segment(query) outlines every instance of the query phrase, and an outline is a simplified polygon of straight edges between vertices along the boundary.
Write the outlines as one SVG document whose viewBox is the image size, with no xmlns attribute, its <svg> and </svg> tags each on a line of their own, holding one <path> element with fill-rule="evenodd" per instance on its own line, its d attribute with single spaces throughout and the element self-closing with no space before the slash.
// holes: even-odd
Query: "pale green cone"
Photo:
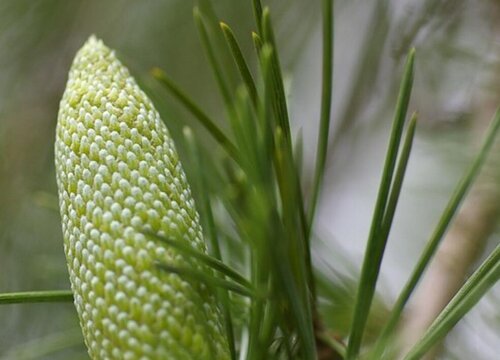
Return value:
<svg viewBox="0 0 500 360">
<path fill-rule="evenodd" d="M 178 275 L 162 273 L 155 265 L 156 260 L 175 266 L 196 266 L 205 271 L 201 264 L 183 258 L 172 250 L 146 238 L 142 233 L 146 228 L 171 238 L 182 239 L 200 250 L 205 251 L 199 219 L 187 182 L 171 137 L 151 102 L 111 51 L 101 41 L 91 37 L 75 57 L 59 110 L 55 147 L 56 167 L 65 249 L 75 303 L 90 356 L 94 359 L 229 359 L 227 342 L 223 334 L 220 316 L 213 297 L 204 286 L 181 279 Z"/>
</svg>

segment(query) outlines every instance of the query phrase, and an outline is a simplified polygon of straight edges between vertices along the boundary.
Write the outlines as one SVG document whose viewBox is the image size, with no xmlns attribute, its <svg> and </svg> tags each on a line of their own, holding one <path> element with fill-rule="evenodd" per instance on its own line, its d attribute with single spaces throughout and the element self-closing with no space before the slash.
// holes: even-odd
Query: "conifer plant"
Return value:
<svg viewBox="0 0 500 360">
<path fill-rule="evenodd" d="M 418 115 L 408 116 L 416 50 L 410 50 L 403 70 L 386 157 L 354 303 L 350 331 L 343 337 L 329 330 L 319 302 L 319 278 L 311 254 L 314 222 L 328 151 L 332 96 L 333 52 L 333 0 L 322 0 L 323 22 L 322 93 L 315 170 L 306 198 L 303 183 L 300 147 L 292 136 L 281 66 L 269 9 L 258 0 L 252 1 L 256 23 L 252 35 L 257 71 L 251 71 L 251 61 L 245 57 L 230 26 L 218 20 L 208 0 L 200 0 L 193 17 L 226 110 L 230 134 L 215 121 L 162 70 L 155 67 L 150 75 L 200 123 L 200 129 L 184 128 L 184 138 L 175 140 L 186 145 L 193 170 L 188 180 L 167 127 L 172 119 L 163 119 L 114 52 L 92 35 L 76 54 L 60 106 L 56 133 L 55 156 L 61 218 L 71 290 L 0 294 L 0 303 L 74 301 L 85 343 L 91 359 L 251 359 L 393 359 L 398 353 L 396 328 L 407 302 L 486 157 L 500 126 L 500 112 L 496 113 L 478 155 L 460 181 L 407 282 L 375 341 L 363 339 L 375 294 L 376 284 L 411 151 Z M 402 358 L 409 360 L 420 359 L 450 331 L 500 277 L 500 247 L 496 248 L 473 274 L 417 344 Z M 197 135 L 209 134 L 225 155 L 219 156 L 202 150 Z M 229 75 L 239 75 L 240 85 L 234 89 Z M 230 56 L 234 67 L 225 66 L 224 54 Z M 200 217 L 188 182 L 193 186 Z"/>
</svg>

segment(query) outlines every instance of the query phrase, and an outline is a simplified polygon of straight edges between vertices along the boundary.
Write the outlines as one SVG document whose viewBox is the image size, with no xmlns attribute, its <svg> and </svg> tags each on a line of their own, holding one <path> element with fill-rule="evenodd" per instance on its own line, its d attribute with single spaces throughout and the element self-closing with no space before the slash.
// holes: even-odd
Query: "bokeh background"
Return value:
<svg viewBox="0 0 500 360">
<path fill-rule="evenodd" d="M 494 0 L 360 1 L 338 0 L 335 5 L 335 52 L 333 125 L 326 177 L 318 215 L 314 253 L 315 263 L 335 280 L 355 284 L 364 250 L 404 58 L 411 45 L 417 48 L 416 75 L 411 110 L 419 110 L 420 122 L 408 173 L 383 266 L 379 294 L 381 320 L 387 306 L 394 300 L 438 218 L 456 182 L 471 159 L 486 125 L 500 102 L 500 3 Z M 54 135 L 59 101 L 64 88 L 69 67 L 76 51 L 91 34 L 95 34 L 112 47 L 151 96 L 171 131 L 183 156 L 182 127 L 187 124 L 195 128 L 207 149 L 216 149 L 196 123 L 148 74 L 153 65 L 164 69 L 210 113 L 224 124 L 223 108 L 192 19 L 193 0 L 38 0 L 0 0 L 0 292 L 69 288 L 57 205 L 53 153 Z M 304 141 L 304 175 L 306 191 L 313 164 L 319 114 L 321 69 L 321 0 L 270 0 L 264 2 L 271 7 L 285 75 L 294 133 Z M 0 306 L 0 359 L 87 359 L 72 304 L 38 304 Z M 442 359 L 495 359 L 500 353 L 500 288 L 496 286 L 447 338 Z M 488 164 L 489 169 L 478 187 L 493 203 L 475 205 L 492 207 L 484 219 L 488 230 L 477 240 L 478 260 L 499 241 L 497 210 L 499 184 L 495 169 L 500 168 L 498 146 Z M 250 32 L 254 27 L 250 0 L 212 0 L 217 14 L 234 29 L 246 54 L 253 60 Z M 338 300 L 329 311 L 341 321 L 349 321 L 339 314 L 350 312 L 349 301 Z M 354 296 L 355 286 L 347 286 L 346 298 Z"/>
</svg>

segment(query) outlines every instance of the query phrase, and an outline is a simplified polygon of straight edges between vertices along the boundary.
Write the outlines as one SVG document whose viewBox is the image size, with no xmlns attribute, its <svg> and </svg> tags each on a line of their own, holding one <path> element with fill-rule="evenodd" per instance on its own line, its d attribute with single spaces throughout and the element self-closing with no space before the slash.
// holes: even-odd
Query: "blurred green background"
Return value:
<svg viewBox="0 0 500 360">
<path fill-rule="evenodd" d="M 419 111 L 421 120 L 415 148 L 382 274 L 383 300 L 387 303 L 394 299 L 440 213 L 456 181 L 474 152 L 475 134 L 500 102 L 500 6 L 498 1 L 336 1 L 336 14 L 333 130 L 325 188 L 318 217 L 315 258 L 319 268 L 325 264 L 351 279 L 356 277 L 371 215 L 403 59 L 410 46 L 417 47 L 417 71 L 411 108 Z M 202 50 L 192 18 L 193 0 L 38 0 L 0 0 L 0 292 L 69 288 L 56 201 L 53 146 L 59 99 L 63 92 L 69 67 L 76 51 L 91 34 L 101 37 L 118 55 L 151 96 L 171 131 L 183 157 L 183 147 L 180 131 L 185 124 L 193 126 L 208 149 L 215 148 L 195 122 L 148 74 L 153 65 L 162 68 L 211 114 L 224 124 L 222 104 L 215 89 L 215 83 Z M 264 0 L 271 7 L 287 84 L 294 133 L 304 137 L 305 185 L 312 170 L 320 97 L 321 13 L 319 0 Z M 76 314 L 71 304 L 0 306 L 0 359 L 44 358 L 49 359 L 86 359 L 82 344 L 43 356 L 43 350 L 80 342 Z M 444 359 L 493 359 L 500 351 L 500 315 L 498 309 L 500 290 L 497 285 L 448 339 Z M 254 27 L 250 0 L 212 0 L 217 15 L 233 28 L 246 54 L 253 59 L 250 32 Z M 492 234 L 488 246 L 498 241 L 498 235 Z"/>
</svg>

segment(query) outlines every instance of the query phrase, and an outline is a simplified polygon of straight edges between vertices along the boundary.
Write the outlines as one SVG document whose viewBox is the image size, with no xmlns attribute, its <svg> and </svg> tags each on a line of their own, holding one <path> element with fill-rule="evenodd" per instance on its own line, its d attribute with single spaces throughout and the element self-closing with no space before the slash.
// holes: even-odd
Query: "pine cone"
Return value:
<svg viewBox="0 0 500 360">
<path fill-rule="evenodd" d="M 182 279 L 179 275 L 162 272 L 154 264 L 158 260 L 173 266 L 193 266 L 202 271 L 209 271 L 194 260 L 183 257 L 174 250 L 147 238 L 143 231 L 150 231 L 188 243 L 200 251 L 206 251 L 198 214 L 184 173 L 172 140 L 167 129 L 153 105 L 112 51 L 92 36 L 75 57 L 59 110 L 55 148 L 57 178 L 65 250 L 75 304 L 91 359 L 229 359 L 228 345 L 221 326 L 222 321 L 212 293 L 203 285 Z"/>
</svg>

